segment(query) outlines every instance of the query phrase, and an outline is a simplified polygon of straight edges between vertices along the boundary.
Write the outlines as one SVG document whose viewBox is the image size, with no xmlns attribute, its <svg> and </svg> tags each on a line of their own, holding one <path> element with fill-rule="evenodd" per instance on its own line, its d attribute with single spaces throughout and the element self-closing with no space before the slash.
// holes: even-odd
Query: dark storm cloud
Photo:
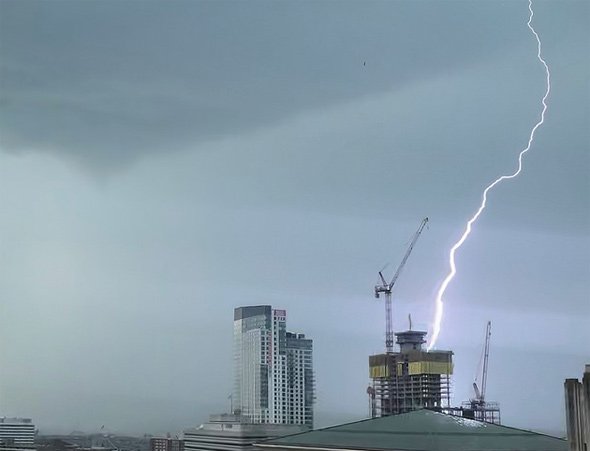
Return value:
<svg viewBox="0 0 590 451">
<path fill-rule="evenodd" d="M 53 151 L 101 168 L 125 165 L 145 153 L 175 151 L 186 146 L 278 121 L 301 111 L 340 102 L 448 72 L 519 45 L 529 37 L 522 27 L 522 5 L 466 2 L 391 2 L 351 3 L 272 2 L 175 2 L 164 7 L 159 2 L 28 2 L 7 1 L 1 2 L 1 150 L 14 152 L 24 150 Z"/>
</svg>

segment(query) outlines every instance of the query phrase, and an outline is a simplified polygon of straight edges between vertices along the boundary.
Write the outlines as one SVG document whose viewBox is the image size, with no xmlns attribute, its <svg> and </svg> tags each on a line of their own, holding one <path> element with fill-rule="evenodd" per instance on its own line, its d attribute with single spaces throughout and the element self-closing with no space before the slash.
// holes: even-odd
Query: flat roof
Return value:
<svg viewBox="0 0 590 451">
<path fill-rule="evenodd" d="M 221 437 L 231 437 L 252 438 L 258 440 L 262 440 L 273 437 L 278 437 L 310 431 L 310 427 L 305 425 L 285 424 L 253 423 L 213 423 L 209 422 L 194 428 L 184 429 L 184 439 L 191 440 L 191 437 L 202 437 L 206 436 Z"/>
<path fill-rule="evenodd" d="M 32 419 L 28 418 L 18 417 L 0 417 L 0 423 L 11 423 L 28 424 L 32 424 Z"/>
<path fill-rule="evenodd" d="M 272 306 L 268 305 L 257 305 L 255 306 L 244 306 L 238 307 L 234 309 L 234 321 L 247 318 L 254 316 L 265 315 L 271 316 Z"/>
</svg>

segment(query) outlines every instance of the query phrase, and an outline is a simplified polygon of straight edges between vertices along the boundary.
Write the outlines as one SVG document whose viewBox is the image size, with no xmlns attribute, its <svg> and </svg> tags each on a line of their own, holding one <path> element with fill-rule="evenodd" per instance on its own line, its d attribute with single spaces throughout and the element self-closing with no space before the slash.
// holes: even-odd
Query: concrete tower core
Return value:
<svg viewBox="0 0 590 451">
<path fill-rule="evenodd" d="M 396 333 L 396 342 L 400 347 L 400 353 L 406 353 L 413 350 L 422 350 L 422 344 L 426 343 L 425 337 L 427 333 L 422 331 L 416 331 L 408 330 L 408 331 Z"/>
<path fill-rule="evenodd" d="M 452 351 L 427 351 L 422 348 L 427 332 L 410 330 L 394 334 L 400 351 L 369 356 L 369 372 L 371 384 L 368 391 L 371 397 L 371 416 L 383 416 L 407 412 L 423 408 L 438 409 L 442 410 L 450 405 L 450 377 L 453 371 Z"/>
</svg>

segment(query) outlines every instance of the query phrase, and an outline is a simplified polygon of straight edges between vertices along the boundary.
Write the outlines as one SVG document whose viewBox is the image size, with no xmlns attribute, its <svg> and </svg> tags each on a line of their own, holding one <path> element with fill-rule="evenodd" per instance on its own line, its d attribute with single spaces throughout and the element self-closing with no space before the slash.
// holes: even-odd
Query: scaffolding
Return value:
<svg viewBox="0 0 590 451">
<path fill-rule="evenodd" d="M 475 378 L 473 383 L 474 397 L 462 403 L 460 407 L 448 409 L 449 413 L 474 420 L 501 425 L 500 410 L 499 403 L 486 401 L 487 376 L 491 330 L 491 322 L 487 321 L 484 345 L 482 352 L 481 366 L 481 378 L 479 382 L 481 389 L 478 383 L 479 373 Z"/>
<path fill-rule="evenodd" d="M 443 409 L 441 412 L 465 418 L 500 425 L 501 421 L 500 408 L 498 402 L 479 402 L 475 400 L 471 400 L 469 401 L 464 401 L 460 407 L 451 407 Z"/>
<path fill-rule="evenodd" d="M 405 332 L 396 333 L 396 341 L 401 351 L 369 356 L 369 370 L 371 382 L 371 390 L 370 394 L 373 398 L 371 412 L 373 416 L 384 416 L 402 413 L 423 408 L 427 408 L 440 411 L 450 407 L 451 377 L 453 370 L 452 351 L 438 351 L 428 352 L 422 349 L 426 332 L 409 330 Z"/>
</svg>

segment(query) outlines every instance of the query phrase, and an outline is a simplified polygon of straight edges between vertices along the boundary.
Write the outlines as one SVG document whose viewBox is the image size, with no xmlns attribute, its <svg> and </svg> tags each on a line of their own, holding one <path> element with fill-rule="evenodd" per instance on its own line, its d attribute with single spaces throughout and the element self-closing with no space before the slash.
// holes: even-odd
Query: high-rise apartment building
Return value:
<svg viewBox="0 0 590 451">
<path fill-rule="evenodd" d="M 254 423 L 313 425 L 314 383 L 312 353 L 312 340 L 303 335 L 287 332 L 286 327 L 286 311 L 274 309 L 270 305 L 238 307 L 234 312 L 234 386 L 232 396 L 233 411 L 245 417 Z"/>
<path fill-rule="evenodd" d="M 269 424 L 251 423 L 249 419 L 240 415 L 226 414 L 211 415 L 208 422 L 197 427 L 185 430 L 183 436 L 184 447 L 185 451 L 255 451 L 254 444 L 273 438 L 305 432 L 310 429 L 304 425 Z"/>
</svg>

